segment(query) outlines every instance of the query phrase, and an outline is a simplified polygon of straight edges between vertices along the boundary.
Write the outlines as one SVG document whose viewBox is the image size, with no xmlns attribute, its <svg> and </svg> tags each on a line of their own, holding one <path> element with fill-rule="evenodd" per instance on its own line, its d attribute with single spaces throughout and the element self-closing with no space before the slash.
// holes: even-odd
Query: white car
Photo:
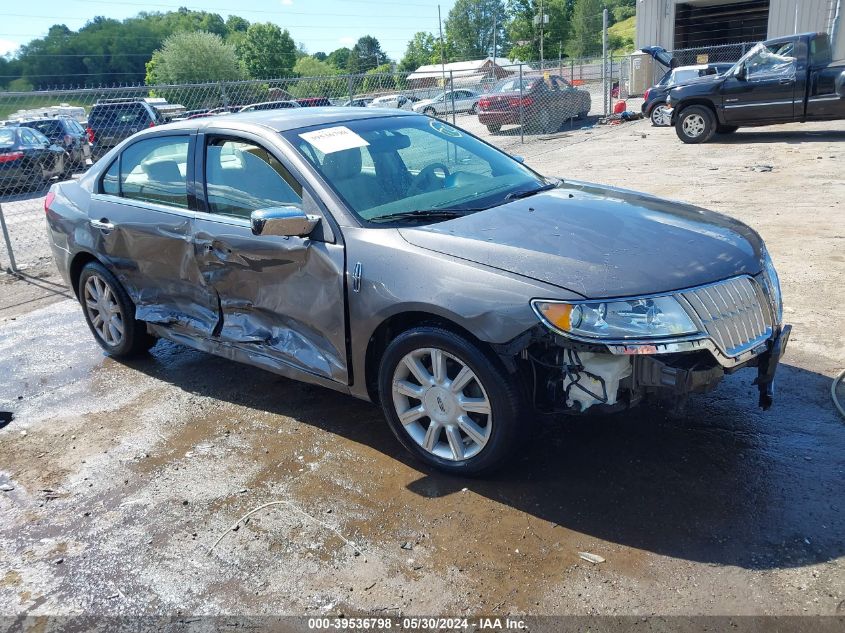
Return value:
<svg viewBox="0 0 845 633">
<path fill-rule="evenodd" d="M 378 108 L 394 108 L 406 110 L 411 110 L 416 101 L 416 99 L 399 94 L 393 94 L 391 95 L 385 95 L 374 99 L 365 107 Z"/>
<path fill-rule="evenodd" d="M 457 112 L 468 112 L 471 114 L 476 114 L 480 95 L 474 91 L 466 89 L 458 89 L 441 93 L 431 99 L 422 100 L 416 103 L 412 107 L 413 111 L 431 116 L 445 115 L 453 110 Z"/>
</svg>

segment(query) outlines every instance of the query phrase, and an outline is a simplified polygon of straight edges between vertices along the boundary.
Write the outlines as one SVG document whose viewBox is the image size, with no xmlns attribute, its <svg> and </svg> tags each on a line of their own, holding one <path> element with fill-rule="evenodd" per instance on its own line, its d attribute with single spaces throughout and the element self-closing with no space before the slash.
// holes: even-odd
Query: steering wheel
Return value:
<svg viewBox="0 0 845 633">
<path fill-rule="evenodd" d="M 438 162 L 430 164 L 423 168 L 412 181 L 408 189 L 408 195 L 414 195 L 435 190 L 437 184 L 437 177 L 435 171 L 442 170 L 444 174 L 444 180 L 449 177 L 450 171 L 446 165 Z"/>
</svg>

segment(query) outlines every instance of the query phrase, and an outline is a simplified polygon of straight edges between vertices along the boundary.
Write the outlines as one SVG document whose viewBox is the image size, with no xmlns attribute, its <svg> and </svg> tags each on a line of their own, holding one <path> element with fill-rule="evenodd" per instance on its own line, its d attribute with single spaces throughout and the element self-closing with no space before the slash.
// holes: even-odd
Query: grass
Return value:
<svg viewBox="0 0 845 633">
<path fill-rule="evenodd" d="M 608 39 L 614 55 L 628 54 L 634 50 L 634 45 L 636 26 L 636 15 L 610 26 L 608 30 Z"/>
</svg>

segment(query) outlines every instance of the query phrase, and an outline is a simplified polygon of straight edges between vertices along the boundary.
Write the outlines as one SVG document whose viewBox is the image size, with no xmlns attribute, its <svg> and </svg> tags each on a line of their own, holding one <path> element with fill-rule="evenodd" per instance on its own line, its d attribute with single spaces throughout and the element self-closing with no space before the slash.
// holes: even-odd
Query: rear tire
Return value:
<svg viewBox="0 0 845 633">
<path fill-rule="evenodd" d="M 487 124 L 489 125 L 486 125 L 488 131 L 492 134 L 497 134 L 501 129 L 501 125 L 491 124 Z"/>
<path fill-rule="evenodd" d="M 433 326 L 421 326 L 402 333 L 389 344 L 381 360 L 378 381 L 381 404 L 390 428 L 405 448 L 421 461 L 444 472 L 455 475 L 475 475 L 500 467 L 519 441 L 520 415 L 523 411 L 521 392 L 517 382 L 474 344 L 456 333 Z"/>
<path fill-rule="evenodd" d="M 147 333 L 145 323 L 134 318 L 136 308 L 124 288 L 113 274 L 98 262 L 89 262 L 83 267 L 78 284 L 78 295 L 86 321 L 97 343 L 112 357 L 123 358 L 135 356 L 146 351 L 155 344 L 156 339 Z"/>
<path fill-rule="evenodd" d="M 671 125 L 671 116 L 666 107 L 665 104 L 658 104 L 652 108 L 649 117 L 653 126 L 658 127 L 666 127 Z"/>
<path fill-rule="evenodd" d="M 707 142 L 712 137 L 716 130 L 716 121 L 714 113 L 708 108 L 704 106 L 694 105 L 684 108 L 678 115 L 675 125 L 676 133 L 680 140 L 688 144 L 697 144 Z"/>
</svg>

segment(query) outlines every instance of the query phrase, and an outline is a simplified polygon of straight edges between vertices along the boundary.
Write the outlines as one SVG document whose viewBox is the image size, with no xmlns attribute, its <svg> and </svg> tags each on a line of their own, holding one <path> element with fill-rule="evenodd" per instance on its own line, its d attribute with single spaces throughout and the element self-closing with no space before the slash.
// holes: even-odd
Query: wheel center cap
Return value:
<svg viewBox="0 0 845 633">
<path fill-rule="evenodd" d="M 440 422 L 445 422 L 451 420 L 454 416 L 456 408 L 456 404 L 454 396 L 447 390 L 439 386 L 435 386 L 428 389 L 423 398 L 423 403 L 428 414 L 434 419 Z"/>
</svg>

